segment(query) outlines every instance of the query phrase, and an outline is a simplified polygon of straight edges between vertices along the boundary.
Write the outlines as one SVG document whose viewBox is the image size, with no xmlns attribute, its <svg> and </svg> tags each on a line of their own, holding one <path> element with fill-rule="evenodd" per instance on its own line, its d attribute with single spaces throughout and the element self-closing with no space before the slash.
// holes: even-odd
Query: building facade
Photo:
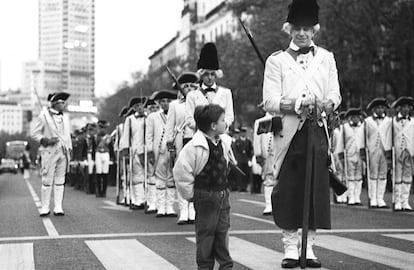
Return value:
<svg viewBox="0 0 414 270">
<path fill-rule="evenodd" d="M 71 94 L 69 103 L 78 105 L 81 100 L 93 100 L 94 96 L 95 75 L 95 0 L 39 0 L 39 57 L 38 69 L 40 70 L 38 78 L 32 78 L 37 76 L 36 73 L 29 74 L 30 72 L 25 74 L 24 89 L 30 89 L 34 84 L 37 89 L 43 98 L 51 91 L 66 91 Z"/>
<path fill-rule="evenodd" d="M 228 7 L 228 3 L 232 0 L 183 0 L 184 6 L 181 15 L 181 22 L 180 29 L 176 37 L 157 50 L 149 57 L 150 61 L 150 71 L 161 67 L 170 61 L 176 58 L 181 59 L 185 59 L 190 55 L 197 51 L 197 44 L 202 45 L 208 42 L 215 42 L 218 37 L 226 34 L 237 35 L 237 18 Z M 175 54 L 171 53 L 173 46 Z"/>
<path fill-rule="evenodd" d="M 23 132 L 23 111 L 21 105 L 16 102 L 5 100 L 0 100 L 0 132 L 5 132 L 10 134 L 19 133 Z"/>
</svg>

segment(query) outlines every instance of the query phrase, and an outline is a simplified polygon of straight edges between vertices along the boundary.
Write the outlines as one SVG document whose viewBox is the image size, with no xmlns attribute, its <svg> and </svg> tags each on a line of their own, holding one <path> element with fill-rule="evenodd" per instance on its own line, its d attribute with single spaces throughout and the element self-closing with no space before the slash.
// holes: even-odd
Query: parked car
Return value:
<svg viewBox="0 0 414 270">
<path fill-rule="evenodd" d="M 0 169 L 0 173 L 9 172 L 17 174 L 18 170 L 18 165 L 15 160 L 11 159 L 8 159 L 4 158 L 2 159 L 1 160 Z"/>
</svg>

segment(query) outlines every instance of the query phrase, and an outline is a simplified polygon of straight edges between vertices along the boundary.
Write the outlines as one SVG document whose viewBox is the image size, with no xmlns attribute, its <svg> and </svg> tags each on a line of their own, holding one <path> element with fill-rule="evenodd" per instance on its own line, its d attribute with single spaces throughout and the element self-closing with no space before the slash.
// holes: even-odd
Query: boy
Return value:
<svg viewBox="0 0 414 270">
<path fill-rule="evenodd" d="M 213 269 L 215 259 L 220 263 L 220 269 L 233 269 L 233 262 L 228 251 L 228 232 L 230 225 L 230 212 L 228 184 L 227 175 L 229 162 L 234 163 L 234 157 L 231 148 L 231 137 L 224 134 L 226 130 L 225 113 L 224 109 L 218 105 L 211 104 L 209 105 L 196 107 L 194 117 L 198 130 L 194 135 L 191 141 L 184 146 L 178 158 L 173 170 L 174 177 L 177 181 L 179 191 L 184 199 L 194 202 L 196 213 L 195 223 L 196 235 L 196 258 L 198 269 Z"/>
</svg>

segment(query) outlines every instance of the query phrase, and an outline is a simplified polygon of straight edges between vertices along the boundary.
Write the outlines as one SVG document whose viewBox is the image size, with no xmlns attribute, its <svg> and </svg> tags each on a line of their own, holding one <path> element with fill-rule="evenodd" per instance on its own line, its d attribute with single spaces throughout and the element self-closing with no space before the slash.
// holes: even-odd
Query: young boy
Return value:
<svg viewBox="0 0 414 270">
<path fill-rule="evenodd" d="M 194 202 L 196 214 L 195 222 L 196 236 L 196 258 L 198 269 L 213 269 L 215 260 L 219 261 L 220 269 L 233 269 L 233 262 L 228 251 L 228 232 L 230 225 L 230 210 L 227 174 L 230 162 L 234 163 L 234 158 L 231 148 L 231 137 L 224 134 L 226 130 L 225 113 L 224 109 L 218 105 L 210 104 L 210 105 L 195 107 L 194 118 L 198 130 L 194 135 L 191 141 L 184 146 L 178 158 L 173 170 L 174 177 L 177 181 L 179 191 L 184 199 Z"/>
</svg>

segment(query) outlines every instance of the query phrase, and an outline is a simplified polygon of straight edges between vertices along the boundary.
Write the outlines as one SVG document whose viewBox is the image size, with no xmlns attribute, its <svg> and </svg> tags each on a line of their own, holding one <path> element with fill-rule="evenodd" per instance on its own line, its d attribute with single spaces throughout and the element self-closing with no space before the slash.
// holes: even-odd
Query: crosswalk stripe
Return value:
<svg viewBox="0 0 414 270">
<path fill-rule="evenodd" d="M 265 223 L 269 224 L 274 225 L 274 222 L 270 220 L 259 218 L 248 215 L 237 213 L 232 213 L 232 215 L 243 218 L 257 221 L 264 223 Z"/>
<path fill-rule="evenodd" d="M 34 262 L 33 247 L 33 243 L 21 243 L 17 244 L 4 244 L 0 245 L 0 269 L 24 270 L 34 270 L 35 268 Z"/>
<path fill-rule="evenodd" d="M 179 269 L 172 264 L 141 243 L 134 239 L 127 239 L 123 240 L 110 240 L 88 241 L 84 241 L 107 270 L 115 270 L 119 269 L 128 270 L 138 269 L 153 270 L 165 269 L 166 270 L 175 270 Z"/>
<path fill-rule="evenodd" d="M 284 254 L 256 244 L 242 239 L 237 237 L 229 237 L 229 243 L 230 255 L 234 261 L 247 267 L 253 269 L 257 270 L 276 269 L 282 269 L 281 264 Z M 195 244 L 195 238 L 193 237 L 186 238 Z M 325 268 L 319 268 L 322 269 L 327 269 Z"/>
<path fill-rule="evenodd" d="M 315 245 L 331 250 L 342 253 L 352 256 L 382 264 L 392 267 L 400 269 L 413 269 L 414 261 L 414 254 L 393 249 L 346 238 L 336 236 L 326 235 L 319 235 L 316 240 Z"/>
<path fill-rule="evenodd" d="M 383 236 L 395 238 L 409 241 L 414 242 L 414 234 L 383 234 Z"/>
</svg>

